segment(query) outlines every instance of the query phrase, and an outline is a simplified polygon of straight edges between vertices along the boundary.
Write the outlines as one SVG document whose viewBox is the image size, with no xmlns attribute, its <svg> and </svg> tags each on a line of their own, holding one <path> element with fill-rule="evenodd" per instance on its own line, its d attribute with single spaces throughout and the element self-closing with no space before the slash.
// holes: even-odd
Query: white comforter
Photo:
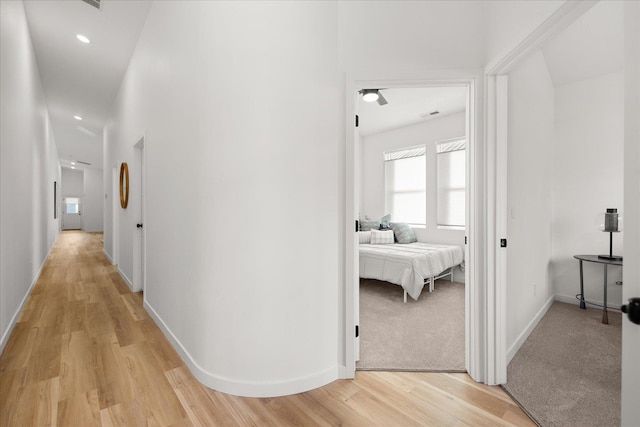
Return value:
<svg viewBox="0 0 640 427">
<path fill-rule="evenodd" d="M 443 245 L 417 242 L 409 244 L 389 244 L 383 245 L 359 244 L 359 257 L 360 277 L 387 281 L 402 286 L 413 299 L 417 300 L 423 288 L 425 279 L 436 276 L 449 268 L 462 263 L 463 259 L 463 252 L 461 247 L 452 245 Z"/>
</svg>

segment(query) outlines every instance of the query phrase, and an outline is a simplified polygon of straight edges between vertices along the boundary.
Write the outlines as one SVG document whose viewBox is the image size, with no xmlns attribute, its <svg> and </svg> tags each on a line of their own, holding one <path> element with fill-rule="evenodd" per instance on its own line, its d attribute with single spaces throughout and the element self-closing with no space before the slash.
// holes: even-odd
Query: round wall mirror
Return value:
<svg viewBox="0 0 640 427">
<path fill-rule="evenodd" d="M 127 208 L 129 195 L 129 175 L 128 166 L 126 162 L 122 162 L 120 170 L 119 188 L 120 196 L 120 203 L 122 208 L 125 209 Z"/>
</svg>

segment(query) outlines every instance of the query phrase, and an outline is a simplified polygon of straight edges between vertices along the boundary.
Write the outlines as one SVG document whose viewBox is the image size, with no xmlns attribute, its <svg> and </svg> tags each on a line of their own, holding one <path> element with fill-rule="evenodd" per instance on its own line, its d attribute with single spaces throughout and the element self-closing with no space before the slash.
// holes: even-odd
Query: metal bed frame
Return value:
<svg viewBox="0 0 640 427">
<path fill-rule="evenodd" d="M 450 282 L 453 282 L 453 269 L 457 266 L 453 266 L 434 276 L 429 277 L 425 279 L 424 283 L 429 285 L 429 292 L 433 292 L 435 288 L 434 282 L 438 279 L 448 276 L 450 276 Z M 404 303 L 408 302 L 407 301 L 407 292 L 403 287 L 404 295 Z"/>
</svg>

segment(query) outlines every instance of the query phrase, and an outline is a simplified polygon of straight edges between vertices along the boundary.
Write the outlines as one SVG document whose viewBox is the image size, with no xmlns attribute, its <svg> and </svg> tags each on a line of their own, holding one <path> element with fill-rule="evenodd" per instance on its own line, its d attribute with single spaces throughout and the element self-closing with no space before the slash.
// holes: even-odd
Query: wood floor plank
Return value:
<svg viewBox="0 0 640 427">
<path fill-rule="evenodd" d="M 218 425 L 225 420 L 219 420 L 215 413 L 215 409 L 209 397 L 204 389 L 184 366 L 180 366 L 164 373 L 179 400 L 190 421 L 194 426 L 203 427 Z"/>
<path fill-rule="evenodd" d="M 85 331 L 77 331 L 69 334 L 65 334 L 62 338 L 62 347 L 60 363 L 60 394 L 62 400 L 70 398 L 80 393 L 85 393 L 96 389 L 96 379 L 94 367 L 96 361 L 94 355 L 95 349 L 92 347 L 90 338 Z"/>
<path fill-rule="evenodd" d="M 167 340 L 162 332 L 151 318 L 147 317 L 146 319 L 136 322 L 136 325 L 140 330 L 149 346 L 152 353 L 158 363 L 165 372 L 184 365 L 184 363 L 176 351 Z"/>
<path fill-rule="evenodd" d="M 122 347 L 122 352 L 126 360 L 126 366 L 128 375 L 132 378 L 136 391 L 136 399 L 142 400 L 147 406 L 154 409 L 153 414 L 149 414 L 162 425 L 169 425 L 184 419 L 187 415 L 167 379 L 164 375 L 157 375 L 161 370 L 153 358 L 149 356 L 149 348 L 147 342 L 141 342 Z"/>
<path fill-rule="evenodd" d="M 57 424 L 57 414 L 59 398 L 59 378 L 55 377 L 35 384 L 35 388 L 34 392 L 35 396 L 33 411 L 34 413 L 34 425 L 39 426 L 53 426 Z"/>
<path fill-rule="evenodd" d="M 245 398 L 214 391 L 199 383 L 144 308 L 142 293 L 133 293 L 102 253 L 102 234 L 67 231 L 61 233 L 0 357 L 0 426 L 176 426 L 466 426 L 533 426 L 524 412 L 499 388 L 476 383 L 467 374 L 460 374 L 358 371 L 355 380 L 338 380 L 318 389 L 296 395 L 271 398 Z"/>
<path fill-rule="evenodd" d="M 57 412 L 57 425 L 62 426 L 98 426 L 101 424 L 100 417 L 100 411 L 98 405 L 97 391 L 94 389 L 84 393 L 78 393 L 63 400 L 59 400 Z"/>
<path fill-rule="evenodd" d="M 128 425 L 127 415 L 124 409 L 122 404 L 119 404 L 111 406 L 105 408 L 100 411 L 100 415 L 101 423 L 102 427 L 127 427 Z"/>
<path fill-rule="evenodd" d="M 135 391 L 133 380 L 127 375 L 126 366 L 126 360 L 121 350 L 115 333 L 105 335 L 101 335 L 93 338 L 94 345 L 97 349 L 97 357 L 95 371 L 99 405 L 101 410 L 117 404 L 123 404 L 135 399 Z"/>
<path fill-rule="evenodd" d="M 121 294 L 121 298 L 134 321 L 138 321 L 146 319 L 148 315 L 142 306 L 142 302 L 139 296 L 137 296 L 141 293 L 128 293 L 124 294 Z"/>
</svg>

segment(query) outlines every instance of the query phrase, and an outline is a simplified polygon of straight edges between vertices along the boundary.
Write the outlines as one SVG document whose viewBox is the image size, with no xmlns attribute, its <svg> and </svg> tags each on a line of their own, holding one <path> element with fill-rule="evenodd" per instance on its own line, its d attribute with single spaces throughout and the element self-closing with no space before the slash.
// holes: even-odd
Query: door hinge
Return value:
<svg viewBox="0 0 640 427">
<path fill-rule="evenodd" d="M 507 247 L 507 239 L 500 239 L 500 247 L 505 248 Z"/>
<path fill-rule="evenodd" d="M 355 337 L 358 338 L 359 336 L 359 325 L 356 325 L 355 328 Z"/>
<path fill-rule="evenodd" d="M 355 231 L 358 232 L 359 230 L 359 221 L 357 220 L 355 220 Z"/>
<path fill-rule="evenodd" d="M 467 243 L 467 236 L 465 236 L 465 241 L 464 239 L 465 246 Z"/>
<path fill-rule="evenodd" d="M 355 127 L 359 127 L 359 116 L 357 115 L 355 115 Z"/>
</svg>

